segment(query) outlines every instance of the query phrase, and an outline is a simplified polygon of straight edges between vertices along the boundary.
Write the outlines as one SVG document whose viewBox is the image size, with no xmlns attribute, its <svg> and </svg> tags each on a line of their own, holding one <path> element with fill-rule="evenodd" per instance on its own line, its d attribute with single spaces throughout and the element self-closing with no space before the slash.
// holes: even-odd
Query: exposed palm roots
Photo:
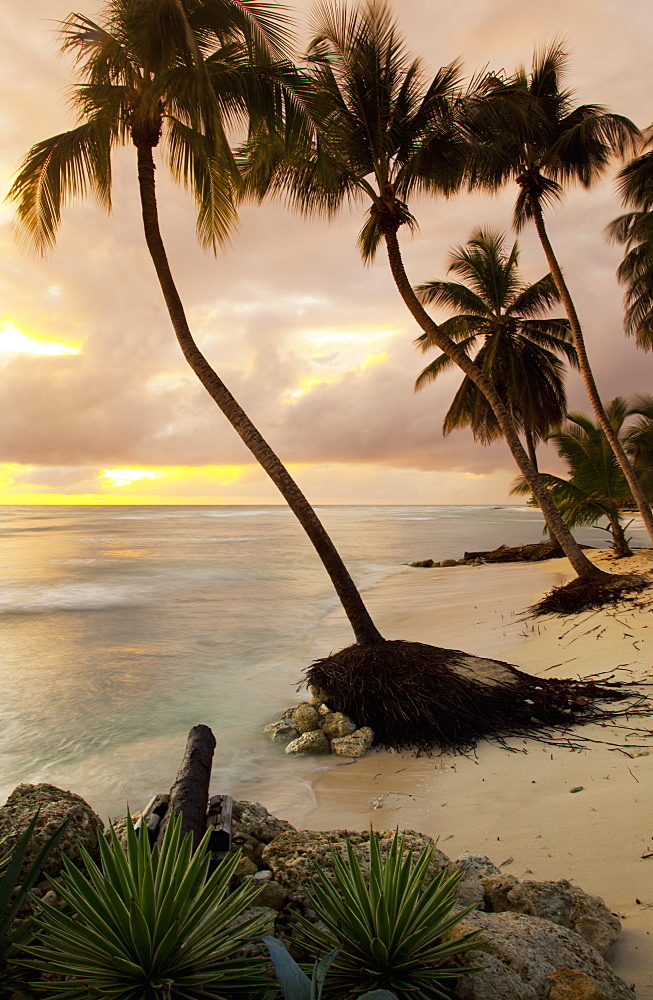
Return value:
<svg viewBox="0 0 653 1000">
<path fill-rule="evenodd" d="M 504 662 L 472 656 L 466 653 L 414 642 L 393 640 L 371 645 L 355 644 L 314 662 L 305 672 L 306 682 L 319 690 L 330 707 L 351 717 L 360 726 L 370 726 L 375 733 L 375 744 L 398 749 L 470 751 L 482 738 L 499 739 L 516 735 L 529 735 L 541 738 L 567 732 L 574 725 L 590 722 L 602 722 L 651 712 L 647 698 L 628 682 L 592 679 L 578 680 L 533 677 Z"/>
<path fill-rule="evenodd" d="M 624 597 L 645 590 L 651 586 L 651 580 L 633 575 L 621 575 L 608 578 L 606 582 L 576 578 L 564 585 L 554 588 L 528 609 L 536 617 L 548 614 L 566 615 L 602 607 L 613 606 L 623 601 Z"/>
</svg>

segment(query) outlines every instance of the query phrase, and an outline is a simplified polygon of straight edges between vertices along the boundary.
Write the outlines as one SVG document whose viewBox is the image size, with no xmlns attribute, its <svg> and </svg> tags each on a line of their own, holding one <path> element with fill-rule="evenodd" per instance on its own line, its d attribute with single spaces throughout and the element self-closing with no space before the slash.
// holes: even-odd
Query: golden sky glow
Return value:
<svg viewBox="0 0 653 1000">
<path fill-rule="evenodd" d="M 75 355 L 80 353 L 81 347 L 78 343 L 64 343 L 51 339 L 26 333 L 20 329 L 10 320 L 0 320 L 0 354 L 27 354 L 56 356 L 61 355 Z"/>
<path fill-rule="evenodd" d="M 108 217 L 91 199 L 65 206 L 56 246 L 44 257 L 27 253 L 12 231 L 12 206 L 2 200 L 26 151 L 35 143 L 76 125 L 66 100 L 75 74 L 69 57 L 57 58 L 55 23 L 69 14 L 69 0 L 7 0 L 3 8 L 0 66 L 6 80 L 0 178 L 0 464 L 0 503 L 112 504 L 161 503 L 280 503 L 280 497 L 191 373 L 179 351 L 144 242 L 133 148 L 117 152 L 112 214 Z M 193 333 L 205 355 L 283 462 L 297 471 L 300 486 L 312 503 L 513 503 L 509 491 L 516 469 L 502 441 L 482 448 L 466 430 L 442 437 L 442 421 L 461 380 L 455 370 L 415 394 L 414 379 L 435 353 L 421 354 L 414 344 L 419 331 L 396 290 L 383 248 L 369 267 L 363 267 L 355 241 L 369 205 L 353 203 L 332 219 L 299 217 L 279 201 L 243 205 L 231 243 L 215 257 L 197 246 L 193 200 L 172 181 L 157 148 L 157 175 L 163 236 Z M 653 6 L 619 0 L 549 0 L 543 21 L 541 0 L 461 0 L 455 7 L 416 0 L 390 0 L 411 54 L 421 58 L 428 76 L 460 55 L 466 79 L 480 70 L 529 66 L 534 49 L 560 38 L 569 55 L 567 84 L 581 103 L 601 103 L 645 128 L 653 121 L 653 98 L 632 66 L 649 64 Z M 623 251 L 604 240 L 604 228 L 623 211 L 613 181 L 620 164 L 614 162 L 604 182 L 589 191 L 573 188 L 547 214 L 549 231 L 574 294 L 600 392 L 605 400 L 647 391 L 653 370 L 653 358 L 623 336 L 623 291 L 614 276 Z M 516 191 L 509 186 L 495 196 L 466 192 L 448 199 L 411 196 L 410 209 L 420 225 L 413 236 L 402 226 L 400 246 L 411 285 L 447 278 L 448 254 L 482 224 L 510 234 Z M 519 234 L 521 276 L 529 283 L 541 279 L 548 267 L 532 225 Z M 297 19 L 298 55 L 310 34 L 308 14 L 314 0 L 289 0 Z M 580 378 L 573 372 L 568 381 L 569 409 L 587 412 L 588 404 Z M 560 473 L 553 447 L 541 448 L 542 469 Z M 105 0 L 90 0 L 84 12 L 96 18 Z M 433 309 L 435 320 L 446 319 L 446 310 Z"/>
</svg>

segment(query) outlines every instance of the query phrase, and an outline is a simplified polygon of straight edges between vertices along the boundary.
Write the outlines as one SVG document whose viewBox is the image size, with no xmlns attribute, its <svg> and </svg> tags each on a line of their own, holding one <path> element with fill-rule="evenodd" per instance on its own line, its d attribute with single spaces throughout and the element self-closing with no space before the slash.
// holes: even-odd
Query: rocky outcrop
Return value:
<svg viewBox="0 0 653 1000">
<path fill-rule="evenodd" d="M 557 543 L 548 541 L 514 546 L 502 545 L 493 550 L 473 551 L 465 552 L 462 558 L 458 559 L 449 558 L 437 561 L 426 559 L 408 563 L 410 567 L 421 568 L 448 567 L 459 565 L 478 565 L 488 563 L 527 562 L 536 562 L 563 557 L 564 553 Z M 580 548 L 588 548 L 587 545 Z"/>
<path fill-rule="evenodd" d="M 480 970 L 460 978 L 453 993 L 458 1000 L 634 1000 L 631 992 L 602 956 L 619 934 L 620 922 L 599 897 L 591 896 L 566 880 L 543 882 L 520 880 L 503 872 L 484 855 L 466 854 L 452 862 L 435 847 L 429 869 L 429 878 L 444 870 L 465 873 L 455 892 L 460 906 L 477 905 L 449 935 L 452 940 L 474 930 L 480 932 L 476 948 L 458 959 L 462 968 Z M 292 942 L 295 914 L 316 921 L 309 888 L 318 866 L 328 877 L 334 873 L 333 851 L 343 855 L 347 838 L 364 874 L 369 874 L 369 831 L 299 831 L 258 803 L 241 801 L 232 803 L 233 845 L 244 854 L 234 874 L 233 886 L 249 880 L 261 887 L 249 914 L 265 914 L 267 931 L 283 938 L 297 959 L 312 960 Z M 79 865 L 78 837 L 97 858 L 97 838 L 103 823 L 80 796 L 46 785 L 20 785 L 0 810 L 0 835 L 15 843 L 39 805 L 41 809 L 38 835 L 30 851 L 30 857 L 68 815 L 72 818 L 62 851 Z M 417 856 L 433 839 L 413 831 L 404 832 L 404 847 Z M 381 855 L 388 851 L 395 831 L 379 832 Z M 48 867 L 54 877 L 61 871 L 61 852 L 57 852 Z"/>
<path fill-rule="evenodd" d="M 3 846 L 9 849 L 13 847 L 27 828 L 35 813 L 39 811 L 39 819 L 27 852 L 25 867 L 29 866 L 45 844 L 65 820 L 69 820 L 67 829 L 44 869 L 49 875 L 57 875 L 61 869 L 64 855 L 78 865 L 82 864 L 80 845 L 84 847 L 95 860 L 99 862 L 98 834 L 103 831 L 103 822 L 83 798 L 74 793 L 45 783 L 41 784 L 20 784 L 12 792 L 0 810 L 0 840 L 5 842 Z"/>
<path fill-rule="evenodd" d="M 477 912 L 465 918 L 449 936 L 451 940 L 471 931 L 481 931 L 478 947 L 460 958 L 461 966 L 480 970 L 460 979 L 455 992 L 459 1000 L 550 1000 L 554 986 L 559 1000 L 572 1000 L 575 994 L 566 992 L 565 978 L 583 986 L 585 993 L 575 993 L 579 1000 L 634 1000 L 629 988 L 611 969 L 597 951 L 575 932 L 539 917 L 515 912 Z"/>
</svg>

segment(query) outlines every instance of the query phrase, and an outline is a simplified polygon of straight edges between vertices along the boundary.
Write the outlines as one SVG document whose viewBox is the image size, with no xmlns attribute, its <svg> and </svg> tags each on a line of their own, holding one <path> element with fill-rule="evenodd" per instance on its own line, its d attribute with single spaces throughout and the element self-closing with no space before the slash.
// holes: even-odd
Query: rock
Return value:
<svg viewBox="0 0 653 1000">
<path fill-rule="evenodd" d="M 465 853 L 452 862 L 454 868 L 458 869 L 462 869 L 471 874 L 476 876 L 480 879 L 495 877 L 501 874 L 500 869 L 485 855 L 470 853 Z"/>
<path fill-rule="evenodd" d="M 451 559 L 442 559 L 438 564 L 438 566 L 443 567 L 451 567 L 457 565 L 457 560 Z"/>
<path fill-rule="evenodd" d="M 533 904 L 525 892 L 518 879 L 509 874 L 501 874 L 494 877 L 482 879 L 484 890 L 484 909 L 490 912 L 502 912 L 506 911 L 534 915 L 535 911 Z"/>
<path fill-rule="evenodd" d="M 598 986 L 596 982 L 583 973 L 574 971 L 567 968 L 561 968 L 550 974 L 547 978 L 552 984 L 547 1000 L 609 1000 L 604 991 Z"/>
<path fill-rule="evenodd" d="M 301 703 L 294 710 L 292 716 L 294 724 L 299 733 L 304 733 L 311 732 L 318 729 L 321 721 L 321 717 L 315 708 L 307 703 Z"/>
<path fill-rule="evenodd" d="M 310 704 L 317 708 L 324 702 L 326 695 L 324 691 L 316 686 L 310 685 L 309 688 L 309 692 L 311 697 Z"/>
<path fill-rule="evenodd" d="M 534 916 L 512 912 L 485 913 L 476 911 L 465 918 L 447 937 L 451 940 L 473 931 L 480 931 L 482 936 L 476 949 L 459 957 L 462 967 L 481 969 L 461 978 L 455 991 L 458 1000 L 549 1000 L 552 974 L 564 969 L 571 969 L 585 976 L 591 986 L 603 992 L 606 1000 L 633 1000 L 633 995 L 626 984 L 613 972 L 597 951 L 571 930 Z M 582 1000 L 599 1000 L 588 994 Z"/>
<path fill-rule="evenodd" d="M 620 919 L 610 911 L 600 897 L 590 896 L 581 889 L 573 885 L 565 879 L 552 882 L 525 881 L 522 886 L 523 893 L 530 901 L 535 915 L 565 927 L 570 927 L 601 954 L 605 954 L 610 946 L 617 940 L 621 931 Z M 497 905 L 491 909 L 516 910 L 515 905 L 506 905 L 502 907 Z"/>
<path fill-rule="evenodd" d="M 274 742 L 286 742 L 297 737 L 299 733 L 294 723 L 292 718 L 286 718 L 269 724 L 264 727 L 263 732 Z"/>
<path fill-rule="evenodd" d="M 258 872 L 257 864 L 249 857 L 242 856 L 239 861 L 232 877 L 234 886 L 239 885 L 248 878 Z"/>
<path fill-rule="evenodd" d="M 44 845 L 66 818 L 70 820 L 62 839 L 43 870 L 51 876 L 58 875 L 62 867 L 62 854 L 80 867 L 84 867 L 79 848 L 80 843 L 90 853 L 94 860 L 99 861 L 98 835 L 102 833 L 105 824 L 81 796 L 45 783 L 40 784 L 20 784 L 10 794 L 4 806 L 0 807 L 0 840 L 5 840 L 5 847 L 11 849 L 25 831 L 34 815 L 39 810 L 39 820 L 27 851 L 25 867 L 30 865 Z"/>
<path fill-rule="evenodd" d="M 288 744 L 285 749 L 285 754 L 316 754 L 329 753 L 331 748 L 328 739 L 320 729 L 314 731 L 306 732 L 302 735 Z"/>
<path fill-rule="evenodd" d="M 415 568 L 432 568 L 437 565 L 432 559 L 424 559 L 426 560 L 417 561 L 409 563 L 408 565 Z"/>
<path fill-rule="evenodd" d="M 326 736 L 330 739 L 345 737 L 355 732 L 357 728 L 356 724 L 348 717 L 342 713 L 338 712 L 334 712 L 324 716 L 323 730 Z"/>
<path fill-rule="evenodd" d="M 361 727 L 349 735 L 333 739 L 331 743 L 331 749 L 337 754 L 341 756 L 356 758 L 363 757 L 371 748 L 373 744 L 373 730 L 369 727 Z"/>
<path fill-rule="evenodd" d="M 295 831 L 283 833 L 264 848 L 262 857 L 264 863 L 272 869 L 275 879 L 288 893 L 295 893 L 310 885 L 310 880 L 314 877 L 317 865 L 328 874 L 333 873 L 332 849 L 344 855 L 347 837 L 364 873 L 369 873 L 369 855 L 368 850 L 369 832 L 354 832 L 343 830 L 327 831 Z M 404 831 L 404 847 L 417 855 L 428 845 L 433 843 L 432 839 L 412 831 Z M 442 852 L 435 849 L 429 870 L 432 877 L 448 865 L 448 860 Z M 394 831 L 379 832 L 381 852 L 384 856 L 392 842 Z"/>
<path fill-rule="evenodd" d="M 592 896 L 575 886 L 570 886 L 572 897 L 572 908 L 570 918 L 570 927 L 603 955 L 617 939 L 621 932 L 621 923 L 618 917 L 610 911 L 601 897 Z"/>
<path fill-rule="evenodd" d="M 460 905 L 464 907 L 472 905 L 482 907 L 484 902 L 484 887 L 480 877 L 470 872 L 465 875 L 455 888 L 454 893 Z M 456 870 L 454 866 L 451 866 L 452 872 Z"/>
<path fill-rule="evenodd" d="M 282 819 L 272 816 L 262 804 L 243 800 L 233 802 L 232 813 L 232 827 L 234 835 L 245 835 L 258 841 L 263 844 L 268 843 L 283 832 L 296 830 L 292 824 Z"/>
<path fill-rule="evenodd" d="M 317 706 L 317 710 L 320 716 L 324 717 L 332 713 L 332 709 L 325 703 L 322 703 Z"/>
<path fill-rule="evenodd" d="M 534 915 L 549 920 L 561 926 L 570 927 L 571 923 L 572 898 L 571 885 L 566 879 L 555 882 L 537 882 L 528 880 L 523 882 L 523 890 L 532 903 Z"/>
<path fill-rule="evenodd" d="M 280 911 L 284 906 L 288 898 L 288 894 L 278 882 L 274 880 L 269 880 L 263 884 L 260 892 L 256 898 L 256 905 L 270 908 L 276 911 Z"/>
</svg>

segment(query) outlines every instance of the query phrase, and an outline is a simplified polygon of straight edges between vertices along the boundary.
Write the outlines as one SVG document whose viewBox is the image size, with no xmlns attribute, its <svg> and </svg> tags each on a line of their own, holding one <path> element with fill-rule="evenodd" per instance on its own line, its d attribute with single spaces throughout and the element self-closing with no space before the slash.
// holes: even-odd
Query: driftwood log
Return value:
<svg viewBox="0 0 653 1000">
<path fill-rule="evenodd" d="M 190 730 L 183 759 L 175 782 L 170 791 L 169 805 L 158 827 L 156 842 L 161 843 L 168 821 L 174 814 L 182 813 L 182 835 L 191 832 L 193 837 L 193 849 L 197 848 L 206 829 L 208 801 L 212 762 L 216 741 L 212 731 L 208 726 L 199 723 Z"/>
</svg>

